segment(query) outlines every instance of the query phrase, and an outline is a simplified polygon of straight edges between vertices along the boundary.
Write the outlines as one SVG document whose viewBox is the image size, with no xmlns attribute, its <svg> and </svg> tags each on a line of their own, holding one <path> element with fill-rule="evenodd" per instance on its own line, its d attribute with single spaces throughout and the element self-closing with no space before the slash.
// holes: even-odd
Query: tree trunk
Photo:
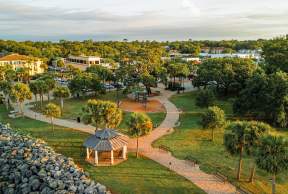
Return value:
<svg viewBox="0 0 288 194">
<path fill-rule="evenodd" d="M 6 109 L 9 110 L 9 95 L 5 95 L 5 101 Z"/>
<path fill-rule="evenodd" d="M 211 139 L 213 143 L 214 141 L 214 128 L 210 129 L 212 130 L 212 133 L 211 136 L 212 134 Z"/>
<path fill-rule="evenodd" d="M 22 114 L 21 110 L 21 106 L 19 100 L 17 100 L 18 110 L 19 108 L 19 113 Z"/>
<path fill-rule="evenodd" d="M 136 154 L 136 158 L 140 157 L 139 156 L 139 152 L 138 154 L 139 150 L 139 137 L 137 135 L 137 145 Z"/>
<path fill-rule="evenodd" d="M 40 94 L 40 106 L 42 110 L 43 102 L 43 96 L 44 95 Z"/>
<path fill-rule="evenodd" d="M 117 107 L 118 109 L 120 105 L 119 96 L 119 90 L 117 86 L 116 93 Z"/>
<path fill-rule="evenodd" d="M 60 98 L 61 109 L 63 112 L 64 102 L 63 98 Z"/>
<path fill-rule="evenodd" d="M 51 121 L 52 129 L 53 135 L 54 133 L 54 128 L 53 117 L 51 117 Z"/>
<path fill-rule="evenodd" d="M 276 194 L 276 176 L 275 173 L 272 177 L 272 194 Z"/>
<path fill-rule="evenodd" d="M 19 103 L 20 107 L 20 111 L 23 118 L 24 118 L 23 106 L 22 102 Z"/>
<path fill-rule="evenodd" d="M 256 167 L 254 163 L 252 163 L 251 166 L 251 170 L 249 182 L 252 183 L 254 182 L 254 178 L 256 169 Z"/>
<path fill-rule="evenodd" d="M 47 96 L 48 98 L 48 102 L 50 102 L 50 92 L 48 91 Z"/>
<path fill-rule="evenodd" d="M 34 94 L 35 100 L 35 105 L 37 102 L 37 94 Z"/>
<path fill-rule="evenodd" d="M 242 165 L 243 149 L 243 146 L 241 146 L 240 150 L 240 154 L 238 168 L 237 176 L 237 180 L 240 180 L 241 177 Z"/>
</svg>

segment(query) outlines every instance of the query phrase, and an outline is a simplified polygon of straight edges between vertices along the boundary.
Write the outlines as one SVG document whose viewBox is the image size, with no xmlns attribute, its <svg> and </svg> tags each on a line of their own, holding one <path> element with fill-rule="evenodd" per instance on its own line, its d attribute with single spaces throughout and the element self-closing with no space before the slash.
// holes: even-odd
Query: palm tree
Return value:
<svg viewBox="0 0 288 194">
<path fill-rule="evenodd" d="M 93 123 L 96 127 L 96 130 L 101 127 L 110 128 L 114 128 L 118 126 L 122 120 L 122 113 L 121 109 L 119 109 L 115 103 L 109 101 L 93 100 L 89 100 L 87 103 L 86 107 L 83 108 L 83 112 L 84 114 L 83 119 L 85 123 L 89 124 Z"/>
<path fill-rule="evenodd" d="M 0 91 L 2 91 L 5 97 L 5 102 L 7 111 L 9 108 L 9 100 L 10 96 L 9 98 L 11 92 L 12 86 L 11 82 L 7 81 L 0 81 Z"/>
<path fill-rule="evenodd" d="M 248 129 L 246 137 L 245 139 L 246 143 L 245 148 L 246 154 L 251 157 L 254 158 L 256 154 L 256 148 L 260 145 L 260 141 L 262 137 L 268 133 L 271 129 L 271 126 L 267 124 L 260 122 L 252 121 L 247 123 L 248 125 L 249 131 Z M 252 160 L 251 165 L 251 171 L 249 181 L 251 183 L 253 183 L 254 179 L 255 171 L 256 173 L 256 168 L 254 160 Z"/>
<path fill-rule="evenodd" d="M 36 99 L 38 99 L 37 96 L 40 92 L 39 86 L 38 86 L 37 82 L 31 82 L 29 85 L 29 87 L 31 91 L 34 95 L 35 99 L 35 107 L 36 105 L 38 100 Z"/>
<path fill-rule="evenodd" d="M 139 137 L 143 136 L 150 133 L 152 131 L 153 125 L 153 124 L 151 120 L 146 114 L 140 113 L 132 113 L 127 123 L 131 135 L 137 138 L 137 145 L 136 156 L 138 159 L 139 147 Z"/>
<path fill-rule="evenodd" d="M 272 176 L 272 194 L 276 194 L 276 175 L 283 171 L 288 169 L 288 142 L 283 139 L 282 137 L 268 136 L 264 138 L 263 138 L 259 147 L 258 152 L 256 159 L 256 163 L 259 168 L 264 170 L 271 174 Z"/>
<path fill-rule="evenodd" d="M 44 115 L 47 117 L 49 117 L 51 122 L 52 128 L 53 134 L 54 132 L 54 121 L 53 123 L 54 118 L 59 118 L 61 116 L 61 112 L 60 107 L 52 103 L 50 103 L 46 105 L 44 111 Z"/>
<path fill-rule="evenodd" d="M 227 128 L 227 131 L 224 136 L 224 144 L 226 149 L 230 154 L 234 155 L 239 154 L 239 159 L 237 175 L 237 179 L 240 180 L 242 168 L 244 150 L 248 155 L 253 156 L 254 151 L 255 147 L 259 144 L 260 137 L 270 130 L 270 126 L 266 124 L 259 122 L 254 121 L 250 122 L 244 121 L 241 122 L 239 121 L 231 123 Z M 250 181 L 253 181 L 254 173 L 255 175 L 255 166 L 252 166 L 251 171 Z"/>
<path fill-rule="evenodd" d="M 46 77 L 43 77 L 39 80 L 43 80 L 47 86 L 46 89 L 47 96 L 48 98 L 48 102 L 50 102 L 50 91 L 52 91 L 56 86 L 56 82 L 53 78 L 49 76 L 44 76 Z"/>
<path fill-rule="evenodd" d="M 45 81 L 41 80 L 37 80 L 36 82 L 35 80 L 35 84 L 39 93 L 40 97 L 40 103 L 41 109 L 43 104 L 43 99 L 44 95 L 47 91 L 48 90 L 48 86 Z"/>
<path fill-rule="evenodd" d="M 19 81 L 23 82 L 25 80 L 26 83 L 30 81 L 30 68 L 26 67 L 22 67 L 24 68 L 20 68 L 16 70 L 16 75 L 18 79 L 18 83 Z"/>
<path fill-rule="evenodd" d="M 70 96 L 70 92 L 69 88 L 60 86 L 58 88 L 57 86 L 54 90 L 54 94 L 53 94 L 55 98 L 59 98 L 60 99 L 60 103 L 61 111 L 63 111 L 64 105 L 64 98 L 68 98 Z"/>
<path fill-rule="evenodd" d="M 13 96 L 16 100 L 17 101 L 20 112 L 23 115 L 21 116 L 25 116 L 23 114 L 23 103 L 26 99 L 30 99 L 32 98 L 32 94 L 29 87 L 25 84 L 21 83 L 16 83 L 12 88 L 11 92 L 12 98 Z"/>
</svg>

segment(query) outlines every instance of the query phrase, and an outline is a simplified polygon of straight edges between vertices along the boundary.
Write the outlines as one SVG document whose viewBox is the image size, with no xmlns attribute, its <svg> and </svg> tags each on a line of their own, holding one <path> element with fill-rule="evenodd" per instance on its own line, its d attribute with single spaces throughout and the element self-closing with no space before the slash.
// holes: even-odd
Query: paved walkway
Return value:
<svg viewBox="0 0 288 194">
<path fill-rule="evenodd" d="M 205 173 L 199 169 L 199 166 L 195 165 L 188 161 L 178 159 L 173 156 L 168 152 L 165 151 L 158 148 L 153 148 L 152 145 L 153 142 L 163 136 L 169 134 L 173 132 L 173 128 L 178 121 L 180 113 L 175 105 L 167 99 L 176 93 L 174 92 L 167 91 L 162 88 L 160 88 L 162 95 L 154 98 L 160 101 L 165 107 L 167 112 L 166 117 L 159 127 L 153 130 L 149 135 L 139 138 L 139 149 L 141 154 L 157 162 L 189 180 L 209 194 L 233 194 L 237 193 L 235 188 L 232 184 L 228 183 L 224 183 L 213 175 Z M 94 134 L 95 128 L 91 126 L 77 123 L 77 122 L 60 119 L 55 119 L 54 123 L 57 125 L 74 129 L 92 134 Z M 45 122 L 50 122 L 46 117 L 39 113 L 36 113 L 30 110 L 28 106 L 25 106 L 24 111 L 25 116 Z M 131 152 L 136 150 L 136 139 L 130 139 L 129 142 L 128 148 Z M 192 88 L 189 88 L 188 91 L 192 90 Z"/>
<path fill-rule="evenodd" d="M 209 194 L 233 194 L 237 193 L 235 188 L 232 184 L 228 183 L 224 183 L 213 175 L 204 172 L 200 170 L 198 165 L 194 165 L 194 164 L 188 161 L 178 159 L 173 156 L 168 152 L 165 151 L 158 148 L 153 148 L 152 143 L 161 137 L 165 135 L 169 134 L 173 132 L 173 128 L 178 121 L 180 113 L 175 105 L 167 99 L 176 93 L 174 92 L 167 91 L 162 88 L 161 93 L 163 95 L 154 98 L 160 101 L 165 107 L 167 112 L 166 117 L 160 126 L 152 131 L 149 135 L 139 138 L 139 149 L 141 154 L 157 162 L 189 180 Z M 130 151 L 136 151 L 136 140 L 131 138 L 128 147 Z"/>
</svg>

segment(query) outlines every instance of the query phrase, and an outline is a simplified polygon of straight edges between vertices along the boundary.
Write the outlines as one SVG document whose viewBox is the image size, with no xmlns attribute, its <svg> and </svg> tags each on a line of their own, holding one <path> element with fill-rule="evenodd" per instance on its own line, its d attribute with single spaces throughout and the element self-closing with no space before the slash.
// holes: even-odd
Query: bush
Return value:
<svg viewBox="0 0 288 194">
<path fill-rule="evenodd" d="M 202 124 L 203 128 L 222 128 L 225 124 L 225 114 L 223 110 L 216 106 L 211 106 L 213 107 L 209 107 L 207 112 L 205 112 L 202 116 Z"/>
<path fill-rule="evenodd" d="M 196 105 L 200 107 L 207 107 L 215 105 L 216 98 L 215 95 L 214 91 L 210 89 L 204 89 L 206 90 L 201 90 L 197 96 L 196 99 Z"/>
<path fill-rule="evenodd" d="M 202 125 L 204 129 L 209 129 L 213 130 L 211 131 L 212 133 L 211 140 L 214 141 L 214 130 L 223 128 L 226 122 L 225 119 L 225 114 L 223 110 L 216 106 L 211 106 L 213 107 L 209 107 L 207 112 L 203 114 L 202 119 Z"/>
<path fill-rule="evenodd" d="M 181 91 L 184 90 L 184 87 L 181 86 L 181 83 L 175 82 L 169 82 L 168 84 L 168 88 L 166 88 L 172 91 L 181 90 Z"/>
</svg>

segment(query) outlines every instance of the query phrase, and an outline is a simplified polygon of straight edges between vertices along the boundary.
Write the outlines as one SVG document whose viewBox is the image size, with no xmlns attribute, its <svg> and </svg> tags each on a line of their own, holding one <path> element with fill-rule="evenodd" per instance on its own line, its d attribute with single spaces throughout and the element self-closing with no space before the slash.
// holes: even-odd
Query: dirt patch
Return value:
<svg viewBox="0 0 288 194">
<path fill-rule="evenodd" d="M 165 107 L 157 100 L 148 100 L 146 107 L 145 109 L 145 104 L 143 103 L 138 102 L 134 100 L 128 99 L 124 99 L 126 100 L 121 101 L 120 108 L 125 111 L 130 112 L 150 112 L 154 113 L 159 112 L 166 112 Z"/>
</svg>

